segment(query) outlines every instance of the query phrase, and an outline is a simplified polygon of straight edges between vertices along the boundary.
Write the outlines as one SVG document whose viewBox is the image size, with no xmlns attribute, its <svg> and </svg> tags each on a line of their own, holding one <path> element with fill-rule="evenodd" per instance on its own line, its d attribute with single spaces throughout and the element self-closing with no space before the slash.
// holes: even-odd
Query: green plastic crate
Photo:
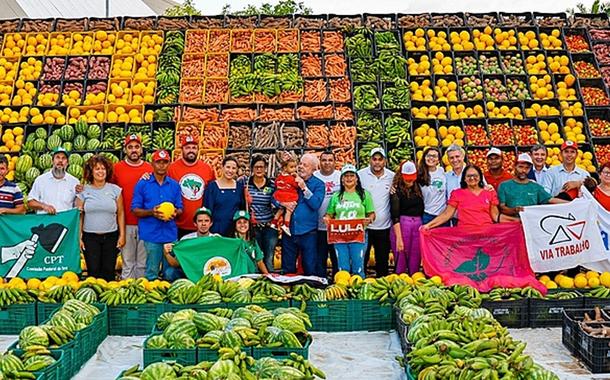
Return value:
<svg viewBox="0 0 610 380">
<path fill-rule="evenodd" d="M 0 310 L 0 335 L 18 335 L 25 326 L 36 325 L 36 302 L 24 304 L 14 304 Z"/>
<path fill-rule="evenodd" d="M 162 304 L 140 304 L 136 305 L 121 305 L 108 307 L 108 335 L 130 336 L 143 335 L 148 335 L 155 325 L 159 315 L 163 312 L 163 308 Z"/>
<path fill-rule="evenodd" d="M 70 378 L 77 373 L 81 366 L 81 365 L 76 366 L 76 354 L 77 356 L 76 344 L 77 336 L 75 336 L 75 339 L 55 349 L 52 349 L 52 351 L 63 351 L 63 356 L 61 357 L 60 366 L 59 364 L 60 369 L 61 379 Z M 18 352 L 23 351 L 18 346 L 18 341 L 13 342 L 6 351 L 13 351 Z M 76 334 L 78 335 L 78 331 Z"/>
<path fill-rule="evenodd" d="M 97 315 L 96 315 L 91 324 L 85 328 L 79 331 L 81 338 L 81 342 L 83 349 L 83 355 L 87 357 L 87 360 L 96 353 L 98 347 L 108 334 L 107 325 L 107 306 L 104 304 L 94 304 L 101 312 Z"/>
<path fill-rule="evenodd" d="M 254 302 L 246 303 L 225 303 L 221 304 L 217 307 L 227 308 L 233 310 L 250 305 L 256 305 L 270 311 L 280 308 L 286 308 L 291 306 L 290 301 L 286 300 L 287 301 L 282 301 L 276 302 L 274 301 L 262 303 L 252 303 Z"/>
<path fill-rule="evenodd" d="M 417 378 L 418 377 L 414 376 L 410 368 L 410 366 L 407 366 L 406 369 L 406 374 L 407 380 L 416 380 Z"/>
<path fill-rule="evenodd" d="M 36 307 L 37 324 L 41 324 L 45 321 L 57 310 L 64 304 L 62 303 L 47 303 L 37 302 Z"/>
<path fill-rule="evenodd" d="M 308 314 L 312 324 L 311 331 L 341 332 L 352 331 L 350 321 L 348 314 L 349 304 L 348 300 L 337 300 L 335 301 L 306 301 L 305 304 L 304 312 Z M 293 306 L 303 309 L 302 302 L 293 301 Z"/>
<path fill-rule="evenodd" d="M 382 305 L 376 300 L 361 300 L 354 299 L 349 300 L 348 315 L 351 325 L 351 331 L 388 331 L 394 328 L 394 313 L 391 305 Z"/>
<path fill-rule="evenodd" d="M 180 304 L 164 303 L 160 304 L 162 308 L 162 312 L 176 312 L 185 309 L 192 309 L 198 312 L 205 312 L 215 308 L 224 308 L 225 303 L 211 304 Z"/>
<path fill-rule="evenodd" d="M 175 361 L 183 365 L 193 365 L 198 363 L 197 355 L 197 348 L 189 349 L 150 349 L 146 348 L 148 340 L 152 337 L 158 334 L 152 334 L 144 341 L 143 356 L 143 363 L 145 367 L 152 363 L 167 361 Z"/>
<path fill-rule="evenodd" d="M 206 361 L 214 362 L 218 360 L 219 356 L 218 350 L 214 350 L 210 348 L 206 347 L 198 347 L 197 350 L 197 362 Z M 242 347 L 241 350 L 251 356 L 251 350 L 250 348 Z"/>
<path fill-rule="evenodd" d="M 288 348 L 280 347 L 276 348 L 272 348 L 252 347 L 252 355 L 255 359 L 259 359 L 265 357 L 272 357 L 279 360 L 289 358 L 291 353 L 295 353 L 302 356 L 307 359 L 309 356 L 309 348 L 312 342 L 312 338 L 310 337 L 303 348 Z"/>
<path fill-rule="evenodd" d="M 62 366 L 63 362 L 64 352 L 61 350 L 50 350 L 52 356 L 56 361 L 55 363 L 43 369 L 44 370 L 33 372 L 37 379 L 46 380 L 62 380 L 65 378 L 63 374 L 64 367 Z M 20 357 L 25 352 L 22 350 L 15 350 L 14 354 Z"/>
</svg>

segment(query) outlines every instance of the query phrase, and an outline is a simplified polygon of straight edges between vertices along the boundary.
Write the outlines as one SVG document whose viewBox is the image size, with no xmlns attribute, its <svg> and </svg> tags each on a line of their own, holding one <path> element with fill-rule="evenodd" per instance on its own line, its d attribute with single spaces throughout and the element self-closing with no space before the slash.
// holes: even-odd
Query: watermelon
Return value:
<svg viewBox="0 0 610 380">
<path fill-rule="evenodd" d="M 87 143 L 87 139 L 86 137 L 82 135 L 77 135 L 73 142 L 73 144 L 74 150 L 78 151 L 82 151 L 86 149 Z"/>
<path fill-rule="evenodd" d="M 43 152 L 45 151 L 47 146 L 46 141 L 46 139 L 38 138 L 34 141 L 32 149 L 36 152 Z"/>
<path fill-rule="evenodd" d="M 25 174 L 25 181 L 28 183 L 32 184 L 39 175 L 40 177 L 40 171 L 39 169 L 35 167 L 31 167 Z"/>
<path fill-rule="evenodd" d="M 158 317 L 156 325 L 159 330 L 165 330 L 166 327 L 172 322 L 174 314 L 173 312 L 164 312 Z"/>
<path fill-rule="evenodd" d="M 24 363 L 24 371 L 39 371 L 54 364 L 57 361 L 52 356 L 48 355 L 35 355 L 28 358 Z"/>
<path fill-rule="evenodd" d="M 81 155 L 77 153 L 74 153 L 69 156 L 69 160 L 70 164 L 81 166 L 82 166 L 84 162 L 82 157 Z"/>
<path fill-rule="evenodd" d="M 34 133 L 37 138 L 45 140 L 48 136 L 48 133 L 46 129 L 41 127 L 39 128 L 37 128 Z"/>
<path fill-rule="evenodd" d="M 32 166 L 33 164 L 33 160 L 31 156 L 25 154 L 21 156 L 20 156 L 16 164 L 15 169 L 17 173 L 24 173 L 28 171 Z"/>
<path fill-rule="evenodd" d="M 59 129 L 59 135 L 63 141 L 72 141 L 74 137 L 74 129 L 71 125 L 67 124 L 66 124 Z"/>
<path fill-rule="evenodd" d="M 67 151 L 71 151 L 73 149 L 73 145 L 72 142 L 64 142 L 63 144 L 63 148 L 67 150 Z"/>
<path fill-rule="evenodd" d="M 75 123 L 75 131 L 77 135 L 85 135 L 87 134 L 88 124 L 85 120 L 84 117 L 80 119 Z"/>
<path fill-rule="evenodd" d="M 57 135 L 52 135 L 48 137 L 47 144 L 46 144 L 48 149 L 51 150 L 52 150 L 61 146 L 62 142 L 60 137 Z"/>
<path fill-rule="evenodd" d="M 93 303 L 97 302 L 98 298 L 96 293 L 92 288 L 84 287 L 78 290 L 75 294 L 75 298 L 78 300 L 88 303 Z"/>
<path fill-rule="evenodd" d="M 83 174 L 83 167 L 79 165 L 70 164 L 69 166 L 68 164 L 67 172 L 78 179 L 81 179 Z"/>
<path fill-rule="evenodd" d="M 140 376 L 140 380 L 168 380 L 177 379 L 177 376 L 172 366 L 168 364 L 161 362 L 157 362 L 149 365 L 143 370 Z"/>
<path fill-rule="evenodd" d="M 29 133 L 27 137 L 25 142 L 28 143 L 33 143 L 36 139 L 37 137 L 35 133 Z"/>
<path fill-rule="evenodd" d="M 45 331 L 41 328 L 37 326 L 27 326 L 20 331 L 18 343 L 20 348 L 28 350 L 26 348 L 36 345 L 41 345 L 47 347 L 49 344 L 49 340 L 48 336 Z"/>
<path fill-rule="evenodd" d="M 91 139 L 87 141 L 86 148 L 87 150 L 94 151 L 98 149 L 101 143 L 100 142 L 97 138 L 89 138 Z"/>
<path fill-rule="evenodd" d="M 186 334 L 182 333 L 172 335 L 168 340 L 169 348 L 172 349 L 191 349 L 195 348 L 196 344 L 194 338 Z"/>
<path fill-rule="evenodd" d="M 35 138 L 34 136 L 35 135 L 29 135 L 33 137 L 34 137 L 31 141 L 26 141 L 23 147 L 22 151 L 25 152 L 30 152 L 33 150 Z"/>
<path fill-rule="evenodd" d="M 84 163 L 85 162 L 88 161 L 93 155 L 93 153 L 92 153 L 88 152 L 90 153 L 85 153 L 82 158 Z"/>
<path fill-rule="evenodd" d="M 198 313 L 195 310 L 191 309 L 183 309 L 175 313 L 172 319 L 172 322 L 185 319 L 188 320 L 193 320 L 195 315 Z"/>
<path fill-rule="evenodd" d="M 24 367 L 22 360 L 17 356 L 9 352 L 0 356 L 0 373 L 6 373 L 6 374 L 14 372 L 22 371 Z"/>
<path fill-rule="evenodd" d="M 166 339 L 161 335 L 154 335 L 149 338 L 146 342 L 146 348 L 151 349 L 163 349 L 168 347 L 168 343 Z"/>
<path fill-rule="evenodd" d="M 218 317 L 210 313 L 201 312 L 196 314 L 193 320 L 198 330 L 203 334 L 213 330 L 220 330 L 224 328 L 221 322 Z"/>
<path fill-rule="evenodd" d="M 101 135 L 101 128 L 97 125 L 93 124 L 95 125 L 89 125 L 86 134 L 86 136 L 91 139 L 96 138 L 94 139 L 99 139 Z"/>
<path fill-rule="evenodd" d="M 52 167 L 52 157 L 50 154 L 46 153 L 39 156 L 36 161 L 36 165 L 39 169 L 44 170 L 45 170 Z"/>
<path fill-rule="evenodd" d="M 29 192 L 30 187 L 26 184 L 22 182 L 17 183 L 17 185 L 24 195 Z"/>
<path fill-rule="evenodd" d="M 244 346 L 243 340 L 242 339 L 240 335 L 234 331 L 224 331 L 221 337 L 220 341 L 220 345 L 223 347 L 230 347 L 228 348 L 236 347 L 240 347 Z"/>
<path fill-rule="evenodd" d="M 170 339 L 173 335 L 178 334 L 185 334 L 194 338 L 197 336 L 197 328 L 193 321 L 187 320 L 179 320 L 171 323 L 165 330 L 163 334 L 166 339 Z"/>
</svg>

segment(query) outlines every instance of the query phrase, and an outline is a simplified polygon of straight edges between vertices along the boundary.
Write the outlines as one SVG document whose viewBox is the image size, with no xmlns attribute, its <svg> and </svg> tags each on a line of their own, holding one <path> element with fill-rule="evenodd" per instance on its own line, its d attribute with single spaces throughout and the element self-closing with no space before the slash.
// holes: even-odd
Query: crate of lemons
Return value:
<svg viewBox="0 0 610 380">
<path fill-rule="evenodd" d="M 539 277 L 539 281 L 545 285 L 547 289 L 554 289 L 559 288 L 570 289 L 574 288 L 581 289 L 592 289 L 602 287 L 610 289 L 610 272 L 605 272 L 601 273 L 593 271 L 579 273 L 573 277 L 561 273 L 556 275 L 552 278 L 546 274 Z"/>
</svg>

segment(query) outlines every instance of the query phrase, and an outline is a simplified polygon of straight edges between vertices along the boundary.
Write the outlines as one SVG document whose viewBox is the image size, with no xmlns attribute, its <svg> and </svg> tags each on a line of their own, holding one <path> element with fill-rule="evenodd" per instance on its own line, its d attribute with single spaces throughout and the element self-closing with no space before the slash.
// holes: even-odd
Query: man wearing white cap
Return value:
<svg viewBox="0 0 610 380">
<path fill-rule="evenodd" d="M 388 264 L 390 245 L 390 230 L 392 223 L 390 211 L 390 191 L 395 173 L 386 168 L 386 154 L 383 148 L 379 147 L 371 150 L 369 166 L 358 171 L 358 175 L 361 181 L 363 188 L 369 192 L 372 196 L 376 217 L 374 221 L 368 226 L 368 245 L 364 262 L 365 266 L 368 262 L 371 248 L 374 247 L 375 251 L 375 257 L 376 275 L 380 277 L 388 274 Z"/>
<path fill-rule="evenodd" d="M 492 147 L 486 154 L 488 170 L 484 173 L 485 181 L 490 185 L 497 191 L 501 183 L 514 177 L 510 174 L 503 169 L 503 159 L 502 152 L 498 148 Z"/>
<path fill-rule="evenodd" d="M 523 211 L 523 207 L 551 203 L 566 203 L 566 201 L 557 198 L 553 198 L 541 185 L 529 179 L 528 174 L 533 165 L 533 161 L 528 153 L 521 153 L 518 157 L 515 167 L 515 174 L 514 178 L 501 183 L 498 190 L 499 205 L 499 209 L 502 214 L 519 217 L 519 212 Z"/>
</svg>

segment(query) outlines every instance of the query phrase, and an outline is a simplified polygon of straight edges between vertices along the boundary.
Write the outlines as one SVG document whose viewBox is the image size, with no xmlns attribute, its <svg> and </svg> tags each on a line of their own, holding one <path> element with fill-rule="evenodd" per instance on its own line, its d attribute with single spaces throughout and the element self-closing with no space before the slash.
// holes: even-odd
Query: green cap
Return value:
<svg viewBox="0 0 610 380">
<path fill-rule="evenodd" d="M 351 164 L 348 163 L 343 166 L 341 170 L 341 175 L 342 175 L 349 172 L 353 173 L 357 173 L 357 170 L 355 166 Z"/>
<path fill-rule="evenodd" d="M 248 211 L 241 210 L 237 210 L 239 211 L 236 211 L 233 217 L 233 221 L 236 221 L 243 218 L 244 219 L 248 220 L 250 219 L 250 215 Z"/>
<path fill-rule="evenodd" d="M 205 207 L 202 207 L 197 209 L 194 215 L 194 221 L 196 220 L 197 216 L 201 214 L 205 214 L 212 218 L 212 214 L 211 210 Z"/>
<path fill-rule="evenodd" d="M 56 154 L 60 153 L 64 153 L 68 158 L 69 154 L 68 152 L 65 148 L 61 147 L 57 147 L 52 150 L 52 154 L 53 158 Z"/>
</svg>

